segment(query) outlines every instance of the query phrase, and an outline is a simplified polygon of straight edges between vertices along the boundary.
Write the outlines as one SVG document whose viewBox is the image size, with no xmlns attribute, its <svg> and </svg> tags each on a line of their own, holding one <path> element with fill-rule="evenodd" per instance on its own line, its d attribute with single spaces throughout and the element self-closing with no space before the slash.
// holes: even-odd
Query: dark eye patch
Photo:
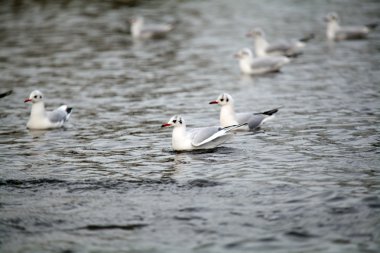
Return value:
<svg viewBox="0 0 380 253">
<path fill-rule="evenodd" d="M 225 100 L 222 98 L 219 100 L 222 102 Z"/>
<path fill-rule="evenodd" d="M 39 97 L 36 95 L 33 97 L 36 99 Z"/>
<path fill-rule="evenodd" d="M 226 102 L 229 102 L 229 100 L 230 99 L 226 98 Z"/>
<path fill-rule="evenodd" d="M 176 123 L 177 120 L 173 120 L 173 123 Z"/>
<path fill-rule="evenodd" d="M 42 99 L 42 96 L 39 96 L 40 99 Z"/>
<path fill-rule="evenodd" d="M 182 124 L 182 120 L 180 118 L 179 123 Z"/>
</svg>

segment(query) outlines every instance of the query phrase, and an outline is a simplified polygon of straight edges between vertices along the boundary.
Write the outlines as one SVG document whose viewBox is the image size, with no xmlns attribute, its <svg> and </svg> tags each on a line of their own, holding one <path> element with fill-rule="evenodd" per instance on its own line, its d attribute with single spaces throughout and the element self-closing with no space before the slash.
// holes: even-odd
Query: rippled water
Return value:
<svg viewBox="0 0 380 253">
<path fill-rule="evenodd" d="M 8 1 L 0 5 L 0 73 L 1 93 L 12 88 L 13 94 L 0 100 L 0 252 L 312 252 L 380 252 L 380 179 L 379 175 L 380 107 L 380 34 L 378 28 L 367 40 L 328 44 L 325 40 L 322 18 L 328 11 L 339 11 L 344 23 L 361 24 L 379 20 L 380 6 L 379 1 L 279 1 L 140 1 L 132 8 L 121 1 L 73 1 Z M 183 114 L 190 126 L 218 125 L 219 107 L 207 104 L 222 92 L 229 92 L 236 98 L 236 109 L 257 111 L 283 106 L 275 119 L 256 132 L 238 133 L 232 141 L 213 151 L 178 153 L 170 151 L 170 129 L 159 129 L 173 114 Z M 255 78 L 240 75 L 233 54 L 242 47 L 252 46 L 252 42 L 243 36 L 251 26 L 262 26 L 269 39 L 296 38 L 313 31 L 317 36 L 307 47 L 304 54 L 283 69 L 282 73 Z M 22 102 L 36 88 L 44 92 L 48 109 L 67 103 L 75 108 L 66 128 L 44 132 L 28 131 L 25 127 L 31 107 Z M 127 18 L 137 14 L 143 14 L 148 21 L 176 22 L 176 30 L 166 40 L 133 42 L 128 33 Z"/>
</svg>

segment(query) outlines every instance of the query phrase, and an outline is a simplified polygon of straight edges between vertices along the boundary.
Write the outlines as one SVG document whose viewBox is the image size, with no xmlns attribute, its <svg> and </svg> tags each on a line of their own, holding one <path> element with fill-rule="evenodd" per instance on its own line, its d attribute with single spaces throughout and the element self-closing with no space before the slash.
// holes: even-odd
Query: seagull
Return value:
<svg viewBox="0 0 380 253">
<path fill-rule="evenodd" d="M 169 127 L 173 126 L 172 139 L 172 146 L 173 150 L 178 151 L 186 151 L 200 149 L 211 149 L 216 147 L 230 139 L 233 136 L 231 131 L 243 126 L 238 124 L 234 125 L 227 126 L 223 128 L 217 126 L 213 127 L 196 128 L 187 130 L 186 125 L 184 120 L 182 116 L 175 115 L 166 123 L 160 127 Z"/>
<path fill-rule="evenodd" d="M 328 39 L 331 40 L 341 41 L 339 40 L 361 39 L 366 38 L 369 32 L 374 29 L 376 28 L 377 24 L 370 24 L 362 26 L 349 26 L 343 27 L 339 25 L 339 17 L 337 13 L 332 12 L 327 15 L 324 19 L 327 24 L 326 34 Z"/>
<path fill-rule="evenodd" d="M 256 56 L 260 57 L 270 55 L 282 56 L 293 57 L 297 56 L 302 53 L 302 48 L 305 48 L 306 42 L 313 38 L 315 34 L 310 34 L 305 37 L 295 41 L 287 42 L 286 41 L 273 44 L 269 44 L 266 39 L 263 31 L 259 28 L 255 28 L 246 34 L 247 37 L 253 37 L 255 46 L 255 52 Z"/>
<path fill-rule="evenodd" d="M 130 19 L 130 30 L 133 38 L 138 39 L 148 39 L 161 38 L 165 37 L 167 33 L 174 29 L 174 26 L 170 24 L 162 24 L 151 26 L 148 27 L 144 26 L 144 18 L 140 16 Z"/>
<path fill-rule="evenodd" d="M 239 64 L 241 72 L 245 74 L 251 74 L 253 75 L 279 71 L 282 66 L 290 62 L 290 59 L 284 56 L 272 56 L 254 57 L 252 51 L 248 48 L 244 48 L 239 51 L 235 54 L 235 58 L 239 59 Z"/>
<path fill-rule="evenodd" d="M 44 96 L 40 91 L 36 90 L 30 94 L 29 98 L 25 99 L 24 102 L 32 102 L 32 107 L 30 116 L 29 120 L 27 124 L 27 128 L 32 129 L 36 129 L 40 130 L 45 129 L 49 129 L 62 127 L 65 121 L 69 119 L 72 109 L 66 105 L 63 105 L 51 112 L 46 112 L 43 100 Z"/>
<path fill-rule="evenodd" d="M 224 94 L 219 95 L 217 99 L 208 104 L 217 104 L 221 105 L 220 118 L 220 125 L 223 127 L 234 125 L 248 124 L 245 126 L 247 127 L 239 128 L 239 130 L 253 130 L 257 129 L 265 122 L 273 118 L 274 114 L 278 112 L 279 108 L 277 108 L 267 111 L 259 113 L 235 113 L 234 108 L 234 102 L 231 95 L 226 93 L 222 93 Z"/>
</svg>

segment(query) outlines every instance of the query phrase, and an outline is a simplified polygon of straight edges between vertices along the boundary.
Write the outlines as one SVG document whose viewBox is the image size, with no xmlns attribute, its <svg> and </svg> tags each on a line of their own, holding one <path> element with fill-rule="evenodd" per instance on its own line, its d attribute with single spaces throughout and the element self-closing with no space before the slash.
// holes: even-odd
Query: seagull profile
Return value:
<svg viewBox="0 0 380 253">
<path fill-rule="evenodd" d="M 49 129 L 62 127 L 64 123 L 68 120 L 71 114 L 72 108 L 68 107 L 67 105 L 63 105 L 51 112 L 45 112 L 44 97 L 40 91 L 36 90 L 30 94 L 29 98 L 25 99 L 24 103 L 30 102 L 32 103 L 31 114 L 28 122 L 27 123 L 27 128 L 32 129 L 38 129 L 40 130 L 45 129 Z"/>
</svg>

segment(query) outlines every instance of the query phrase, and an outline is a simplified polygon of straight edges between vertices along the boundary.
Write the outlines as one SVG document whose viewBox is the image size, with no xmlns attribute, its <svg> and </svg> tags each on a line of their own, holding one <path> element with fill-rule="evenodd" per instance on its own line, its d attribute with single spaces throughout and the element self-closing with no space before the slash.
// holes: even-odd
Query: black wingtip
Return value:
<svg viewBox="0 0 380 253">
<path fill-rule="evenodd" d="M 378 23 L 369 23 L 371 24 L 367 24 L 366 27 L 367 27 L 371 30 L 374 30 L 378 25 Z"/>
<path fill-rule="evenodd" d="M 0 94 L 0 98 L 6 97 L 7 96 L 11 94 L 12 94 L 13 90 L 10 90 L 6 92 Z"/>
<path fill-rule="evenodd" d="M 69 114 L 70 114 L 73 108 L 71 107 L 67 107 L 66 111 L 68 115 Z"/>
<path fill-rule="evenodd" d="M 270 110 L 260 113 L 262 114 L 270 116 L 278 112 L 280 108 L 276 108 L 271 110 Z"/>
</svg>

